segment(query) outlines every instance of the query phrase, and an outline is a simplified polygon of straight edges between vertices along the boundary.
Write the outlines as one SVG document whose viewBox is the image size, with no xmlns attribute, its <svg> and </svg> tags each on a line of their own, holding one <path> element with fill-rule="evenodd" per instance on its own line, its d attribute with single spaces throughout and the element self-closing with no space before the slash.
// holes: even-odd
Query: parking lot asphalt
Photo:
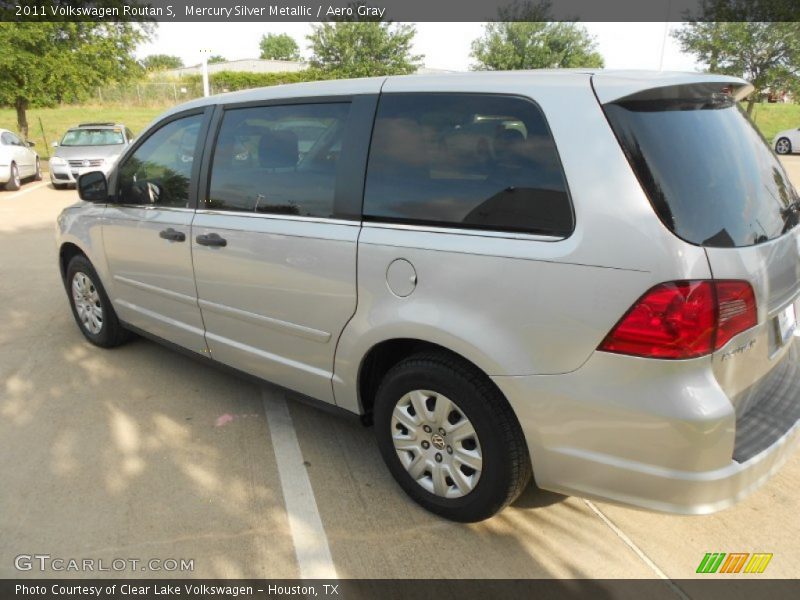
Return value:
<svg viewBox="0 0 800 600">
<path fill-rule="evenodd" d="M 74 190 L 56 191 L 47 183 L 27 183 L 20 192 L 0 192 L 0 435 L 0 578 L 81 576 L 229 578 L 233 577 L 448 578 L 690 578 L 706 552 L 773 552 L 766 576 L 796 578 L 800 549 L 800 455 L 795 454 L 765 486 L 732 508 L 709 516 L 689 517 L 651 513 L 529 489 L 512 507 L 484 523 L 464 525 L 444 521 L 422 510 L 404 496 L 384 468 L 369 428 L 290 400 L 279 389 L 243 380 L 140 338 L 111 352 L 93 347 L 84 340 L 73 322 L 57 269 L 53 237 L 55 217 L 62 208 L 78 199 Z M 55 558 L 104 560 L 192 559 L 192 571 L 141 570 L 141 563 L 118 572 L 18 571 L 15 556 L 45 554 Z M 800 156 L 784 161 L 796 183 L 800 185 Z"/>
</svg>

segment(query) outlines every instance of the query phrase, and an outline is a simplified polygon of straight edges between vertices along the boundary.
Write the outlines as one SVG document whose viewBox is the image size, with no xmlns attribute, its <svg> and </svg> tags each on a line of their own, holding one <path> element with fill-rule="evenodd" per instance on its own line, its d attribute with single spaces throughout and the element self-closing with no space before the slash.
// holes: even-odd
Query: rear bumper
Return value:
<svg viewBox="0 0 800 600">
<path fill-rule="evenodd" d="M 597 352 L 581 369 L 565 375 L 492 378 L 509 400 L 520 421 L 528 443 L 537 485 L 548 490 L 611 501 L 654 510 L 685 514 L 706 514 L 731 506 L 763 483 L 779 468 L 800 443 L 800 425 L 794 410 L 788 411 L 781 426 L 772 428 L 769 443 L 743 461 L 736 429 L 745 426 L 748 415 L 737 419 L 733 405 L 714 379 L 708 357 L 687 361 L 654 361 Z M 799 380 L 788 382 L 794 403 L 800 403 L 800 369 L 790 370 Z M 791 352 L 780 362 L 797 360 L 797 352 Z M 762 410 L 771 411 L 775 408 L 766 402 Z"/>
</svg>

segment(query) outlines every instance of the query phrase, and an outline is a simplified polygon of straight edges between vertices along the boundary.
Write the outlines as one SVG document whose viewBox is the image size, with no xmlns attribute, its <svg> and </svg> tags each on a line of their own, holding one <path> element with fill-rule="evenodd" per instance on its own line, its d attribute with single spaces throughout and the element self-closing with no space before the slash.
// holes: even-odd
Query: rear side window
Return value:
<svg viewBox="0 0 800 600">
<path fill-rule="evenodd" d="M 333 217 L 337 168 L 350 105 L 346 103 L 323 103 L 257 107 L 226 110 L 214 152 L 208 203 L 208 209 L 319 217 Z"/>
<path fill-rule="evenodd" d="M 667 227 L 679 237 L 691 243 L 711 247 L 737 247 L 755 245 L 775 238 L 798 225 L 798 196 L 778 159 L 728 91 L 702 84 L 698 85 L 669 87 L 626 98 L 604 106 L 607 117 L 628 159 L 658 215 Z"/>
<path fill-rule="evenodd" d="M 554 141 L 542 113 L 533 102 L 518 97 L 472 94 L 419 94 L 384 94 L 380 100 L 370 151 L 364 201 L 364 216 L 368 220 L 410 223 L 563 236 L 569 235 L 573 228 L 573 215 L 564 176 Z"/>
</svg>

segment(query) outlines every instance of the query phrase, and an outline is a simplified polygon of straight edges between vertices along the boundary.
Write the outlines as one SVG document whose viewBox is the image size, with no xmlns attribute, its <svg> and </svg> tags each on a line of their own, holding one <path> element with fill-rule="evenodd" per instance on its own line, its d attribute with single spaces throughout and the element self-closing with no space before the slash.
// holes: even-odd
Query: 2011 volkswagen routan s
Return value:
<svg viewBox="0 0 800 600">
<path fill-rule="evenodd" d="M 119 345 L 133 330 L 371 420 L 384 461 L 401 487 L 423 507 L 453 520 L 474 521 L 489 517 L 514 500 L 533 478 L 540 488 L 672 512 L 705 513 L 725 508 L 755 488 L 779 467 L 800 439 L 800 382 L 794 304 L 800 293 L 800 199 L 774 154 L 736 104 L 752 90 L 743 80 L 703 74 L 546 71 L 377 78 L 280 86 L 196 100 L 168 111 L 127 150 L 109 176 L 89 172 L 78 181 L 82 202 L 65 209 L 58 221 L 59 264 L 74 316 L 85 338 L 102 348 Z"/>
</svg>

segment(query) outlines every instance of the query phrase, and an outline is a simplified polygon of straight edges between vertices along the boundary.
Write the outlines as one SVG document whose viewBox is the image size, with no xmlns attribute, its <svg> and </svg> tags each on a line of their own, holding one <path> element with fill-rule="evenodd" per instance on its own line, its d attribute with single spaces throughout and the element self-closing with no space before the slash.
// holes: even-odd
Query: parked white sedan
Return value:
<svg viewBox="0 0 800 600">
<path fill-rule="evenodd" d="M 32 148 L 34 142 L 24 142 L 15 134 L 7 130 L 0 129 L 0 185 L 4 185 L 6 190 L 12 191 L 20 189 L 22 179 L 28 178 L 41 179 L 40 159 L 38 155 Z"/>
<path fill-rule="evenodd" d="M 800 127 L 779 132 L 773 140 L 773 146 L 777 154 L 783 155 L 800 152 Z"/>
</svg>

